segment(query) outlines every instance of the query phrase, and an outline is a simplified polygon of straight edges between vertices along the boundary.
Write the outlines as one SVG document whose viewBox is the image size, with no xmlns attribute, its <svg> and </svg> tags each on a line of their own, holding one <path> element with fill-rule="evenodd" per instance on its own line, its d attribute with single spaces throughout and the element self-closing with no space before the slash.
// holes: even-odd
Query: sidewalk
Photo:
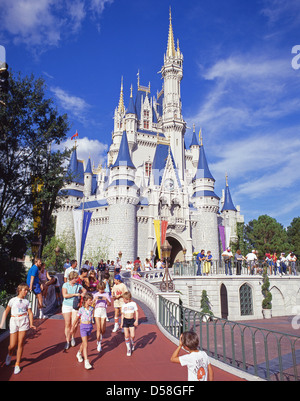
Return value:
<svg viewBox="0 0 300 401">
<path fill-rule="evenodd" d="M 77 329 L 76 346 L 65 351 L 64 321 L 62 315 L 58 314 L 48 319 L 35 321 L 38 327 L 36 331 L 28 334 L 21 363 L 21 374 L 13 375 L 14 357 L 9 367 L 5 366 L 5 361 L 9 339 L 4 340 L 0 345 L 0 381 L 97 381 L 132 382 L 136 381 L 153 382 L 157 381 L 174 382 L 187 382 L 187 369 L 177 364 L 170 363 L 170 358 L 176 346 L 161 333 L 150 317 L 148 318 L 139 304 L 139 325 L 136 331 L 136 347 L 131 357 L 127 357 L 124 336 L 120 331 L 112 334 L 113 324 L 113 310 L 111 306 L 108 310 L 108 316 L 111 320 L 107 324 L 106 334 L 102 342 L 102 351 L 98 353 L 96 347 L 96 331 L 94 327 L 89 343 L 89 359 L 94 369 L 85 370 L 83 364 L 78 363 L 76 356 L 81 339 Z M 214 366 L 214 376 L 216 381 L 241 381 L 241 379 Z"/>
</svg>

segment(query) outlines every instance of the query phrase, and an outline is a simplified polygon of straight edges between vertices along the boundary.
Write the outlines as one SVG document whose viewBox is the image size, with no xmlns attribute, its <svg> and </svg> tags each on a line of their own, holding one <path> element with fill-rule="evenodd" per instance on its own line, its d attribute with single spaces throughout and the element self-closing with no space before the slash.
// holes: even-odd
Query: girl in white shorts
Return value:
<svg viewBox="0 0 300 401">
<path fill-rule="evenodd" d="M 10 343 L 8 347 L 8 353 L 6 359 L 6 365 L 8 366 L 11 361 L 11 357 L 16 347 L 17 347 L 17 354 L 14 372 L 16 374 L 20 373 L 20 363 L 23 351 L 26 332 L 31 328 L 36 329 L 36 328 L 33 324 L 33 315 L 29 301 L 25 298 L 29 290 L 28 285 L 24 283 L 19 285 L 17 289 L 17 293 L 18 295 L 10 300 L 1 320 L 0 329 L 3 326 L 10 311 L 11 311 L 11 316 L 9 325 L 10 331 Z"/>
<path fill-rule="evenodd" d="M 97 349 L 99 353 L 101 350 L 101 342 L 106 330 L 107 310 L 107 306 L 111 306 L 111 299 L 109 295 L 105 290 L 107 285 L 101 281 L 97 286 L 97 293 L 93 294 L 95 307 L 94 316 L 96 322 L 97 332 Z"/>
</svg>

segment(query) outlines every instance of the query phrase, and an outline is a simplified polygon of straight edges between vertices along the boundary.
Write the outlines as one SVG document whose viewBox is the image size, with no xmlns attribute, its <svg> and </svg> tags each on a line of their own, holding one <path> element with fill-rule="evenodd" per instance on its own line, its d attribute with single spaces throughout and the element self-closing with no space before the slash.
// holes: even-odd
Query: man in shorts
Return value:
<svg viewBox="0 0 300 401">
<path fill-rule="evenodd" d="M 44 315 L 42 310 L 43 306 L 43 302 L 42 293 L 39 281 L 39 272 L 41 268 L 42 264 L 42 260 L 38 258 L 37 258 L 31 268 L 29 269 L 26 282 L 28 286 L 30 291 L 31 291 L 36 295 L 38 302 L 38 307 L 40 311 L 39 316 L 40 320 L 44 318 Z"/>
</svg>

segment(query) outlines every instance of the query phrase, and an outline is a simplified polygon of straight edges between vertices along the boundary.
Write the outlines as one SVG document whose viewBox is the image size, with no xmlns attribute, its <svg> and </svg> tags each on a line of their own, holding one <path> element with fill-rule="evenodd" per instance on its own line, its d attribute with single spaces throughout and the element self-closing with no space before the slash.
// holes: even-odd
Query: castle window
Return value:
<svg viewBox="0 0 300 401">
<path fill-rule="evenodd" d="M 150 162 L 145 162 L 145 173 L 146 177 L 149 177 L 151 173 L 152 163 Z"/>
<path fill-rule="evenodd" d="M 148 120 L 144 120 L 144 129 L 149 129 L 149 121 Z"/>
</svg>

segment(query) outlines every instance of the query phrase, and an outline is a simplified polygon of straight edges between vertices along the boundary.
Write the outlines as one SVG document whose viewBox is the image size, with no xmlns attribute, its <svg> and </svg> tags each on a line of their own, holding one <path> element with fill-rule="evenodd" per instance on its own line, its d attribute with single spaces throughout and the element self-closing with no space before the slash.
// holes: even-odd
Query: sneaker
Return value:
<svg viewBox="0 0 300 401">
<path fill-rule="evenodd" d="M 84 364 L 85 369 L 89 369 L 88 370 L 92 368 L 92 367 L 88 360 L 86 360 L 85 359 Z"/>
<path fill-rule="evenodd" d="M 68 342 L 67 341 L 64 349 L 67 350 L 70 348 L 70 343 Z"/>
<path fill-rule="evenodd" d="M 72 338 L 71 341 L 71 346 L 74 347 L 75 347 L 76 343 L 74 338 Z"/>
<path fill-rule="evenodd" d="M 44 319 L 45 318 L 42 310 L 40 310 L 39 317 L 39 319 Z"/>
<path fill-rule="evenodd" d="M 9 366 L 11 362 L 11 357 L 8 353 L 7 355 L 5 363 L 7 367 L 8 366 Z"/>
<path fill-rule="evenodd" d="M 101 346 L 101 341 L 97 342 L 97 351 L 100 352 L 101 352 L 102 347 Z"/>
<path fill-rule="evenodd" d="M 134 349 L 134 345 L 135 344 L 131 343 L 131 350 L 134 351 L 135 347 Z"/>
<path fill-rule="evenodd" d="M 114 329 L 112 331 L 113 333 L 117 332 L 119 328 L 119 324 L 115 324 Z"/>
<path fill-rule="evenodd" d="M 78 360 L 78 362 L 81 362 L 79 363 L 83 362 L 83 358 L 79 350 L 76 355 L 76 356 Z"/>
<path fill-rule="evenodd" d="M 17 364 L 14 369 L 14 374 L 19 374 L 21 370 L 21 369 Z"/>
<path fill-rule="evenodd" d="M 127 350 L 127 356 L 131 356 L 131 350 Z"/>
</svg>

